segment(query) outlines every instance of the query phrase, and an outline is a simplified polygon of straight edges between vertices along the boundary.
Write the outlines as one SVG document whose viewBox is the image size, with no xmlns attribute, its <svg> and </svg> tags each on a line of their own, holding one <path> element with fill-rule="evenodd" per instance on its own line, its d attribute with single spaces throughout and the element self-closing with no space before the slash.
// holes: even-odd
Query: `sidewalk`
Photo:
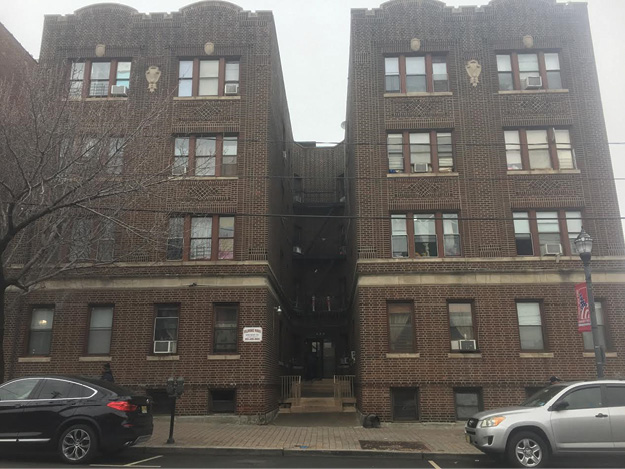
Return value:
<svg viewBox="0 0 625 469">
<path fill-rule="evenodd" d="M 173 444 L 166 444 L 169 432 L 169 418 L 157 417 L 154 421 L 154 432 L 152 438 L 139 446 L 147 449 L 170 452 L 177 452 L 185 450 L 205 452 L 228 452 L 238 450 L 283 453 L 287 451 L 305 452 L 358 453 L 384 452 L 404 455 L 417 454 L 421 457 L 430 454 L 468 455 L 481 453 L 465 442 L 463 423 L 382 423 L 381 428 L 366 429 L 361 426 L 343 427 L 288 427 L 269 425 L 248 425 L 233 423 L 224 423 L 209 417 L 176 417 Z"/>
</svg>

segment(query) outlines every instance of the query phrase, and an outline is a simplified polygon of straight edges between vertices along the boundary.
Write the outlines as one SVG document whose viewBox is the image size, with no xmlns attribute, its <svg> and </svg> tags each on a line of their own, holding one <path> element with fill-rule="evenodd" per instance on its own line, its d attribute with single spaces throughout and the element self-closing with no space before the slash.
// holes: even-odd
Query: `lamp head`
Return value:
<svg viewBox="0 0 625 469">
<path fill-rule="evenodd" d="M 584 231 L 583 226 L 581 231 L 575 240 L 574 243 L 576 247 L 577 251 L 580 255 L 590 255 L 592 251 L 592 247 L 593 239 Z"/>
</svg>

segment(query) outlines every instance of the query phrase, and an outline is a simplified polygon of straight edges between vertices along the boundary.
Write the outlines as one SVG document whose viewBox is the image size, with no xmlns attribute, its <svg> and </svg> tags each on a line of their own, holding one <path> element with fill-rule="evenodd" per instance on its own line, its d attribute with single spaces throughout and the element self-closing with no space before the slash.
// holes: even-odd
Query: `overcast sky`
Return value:
<svg viewBox="0 0 625 469">
<path fill-rule="evenodd" d="M 340 125 L 344 120 L 347 85 L 350 8 L 377 8 L 383 0 L 238 0 L 233 2 L 247 10 L 270 10 L 274 13 L 294 135 L 295 139 L 301 141 L 340 142 L 344 135 Z M 622 114 L 625 107 L 625 87 L 623 83 L 625 63 L 621 38 L 625 15 L 625 0 L 587 0 L 609 141 L 614 170 L 619 197 L 621 213 L 625 217 L 625 127 Z M 44 14 L 69 14 L 82 7 L 97 2 L 89 0 L 2 0 L 0 20 L 26 49 L 36 58 L 39 54 Z M 109 0 L 109 2 L 129 5 L 141 12 L 170 12 L 195 2 L 192 0 L 128 0 L 120 2 Z M 481 5 L 489 2 L 478 0 L 446 0 L 447 5 Z"/>
</svg>

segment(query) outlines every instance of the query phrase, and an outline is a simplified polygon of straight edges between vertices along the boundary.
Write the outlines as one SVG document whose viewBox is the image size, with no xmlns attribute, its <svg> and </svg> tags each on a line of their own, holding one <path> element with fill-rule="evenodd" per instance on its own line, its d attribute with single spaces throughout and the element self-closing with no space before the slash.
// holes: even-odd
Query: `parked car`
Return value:
<svg viewBox="0 0 625 469">
<path fill-rule="evenodd" d="M 59 376 L 31 376 L 8 381 L 0 386 L 0 448 L 6 445 L 16 445 L 20 447 L 40 447 L 55 448 L 63 462 L 74 464 L 85 464 L 99 452 L 113 452 L 149 439 L 153 430 L 153 423 L 150 400 L 147 396 L 137 395 L 122 387 L 106 381 L 81 377 Z"/>
<path fill-rule="evenodd" d="M 580 452 L 625 452 L 625 381 L 613 380 L 602 380 L 589 382 L 557 383 L 540 390 L 517 407 L 502 408 L 477 413 L 466 422 L 465 431 L 467 441 L 485 453 L 505 455 L 510 463 L 517 467 L 537 468 L 545 466 L 551 455 Z"/>
</svg>

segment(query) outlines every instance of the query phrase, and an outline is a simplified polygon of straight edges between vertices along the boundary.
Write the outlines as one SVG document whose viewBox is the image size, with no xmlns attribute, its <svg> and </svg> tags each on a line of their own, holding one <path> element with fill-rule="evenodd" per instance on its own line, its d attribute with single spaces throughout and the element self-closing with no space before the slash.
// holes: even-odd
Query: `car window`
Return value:
<svg viewBox="0 0 625 469">
<path fill-rule="evenodd" d="M 66 399 L 70 397 L 70 392 L 74 383 L 55 379 L 46 379 L 39 394 L 38 399 Z"/>
<path fill-rule="evenodd" d="M 612 386 L 608 385 L 606 395 L 607 393 L 607 402 L 609 407 L 625 407 L 625 386 Z"/>
<path fill-rule="evenodd" d="M 545 405 L 549 401 L 557 394 L 565 389 L 566 386 L 560 385 L 551 385 L 540 390 L 533 395 L 521 404 L 522 406 L 529 407 L 540 407 Z"/>
<path fill-rule="evenodd" d="M 4 401 L 7 400 L 23 400 L 28 399 L 34 389 L 41 380 L 37 379 L 25 379 L 21 380 L 15 381 L 6 384 L 0 387 L 0 400 Z"/>
<path fill-rule="evenodd" d="M 591 387 L 575 390 L 565 396 L 564 400 L 570 404 L 566 409 L 567 410 L 594 408 L 602 407 L 601 389 L 597 386 L 595 387 Z"/>
<path fill-rule="evenodd" d="M 90 397 L 94 394 L 94 390 L 80 384 L 74 383 L 71 389 L 69 397 L 72 398 L 83 398 Z"/>
</svg>

